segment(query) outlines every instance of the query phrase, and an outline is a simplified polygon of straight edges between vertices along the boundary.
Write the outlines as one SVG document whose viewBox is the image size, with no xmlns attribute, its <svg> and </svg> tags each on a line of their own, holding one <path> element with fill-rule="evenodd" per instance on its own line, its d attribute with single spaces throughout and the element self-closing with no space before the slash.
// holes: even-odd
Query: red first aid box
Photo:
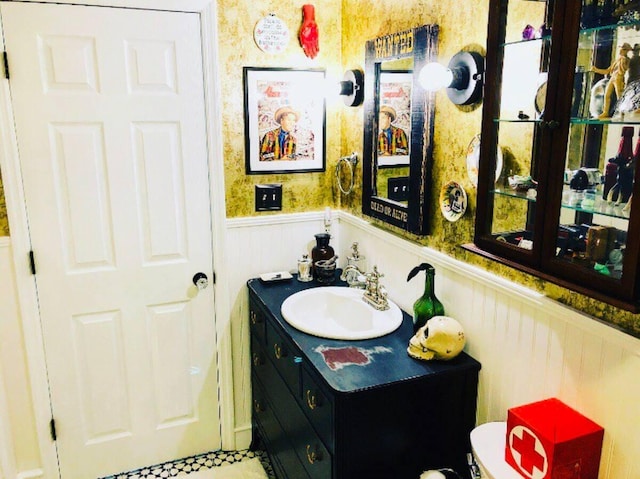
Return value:
<svg viewBox="0 0 640 479">
<path fill-rule="evenodd" d="M 517 472 L 527 479 L 597 479 L 601 454 L 604 429 L 557 399 L 553 398 L 513 408 L 508 409 L 505 459 Z"/>
</svg>

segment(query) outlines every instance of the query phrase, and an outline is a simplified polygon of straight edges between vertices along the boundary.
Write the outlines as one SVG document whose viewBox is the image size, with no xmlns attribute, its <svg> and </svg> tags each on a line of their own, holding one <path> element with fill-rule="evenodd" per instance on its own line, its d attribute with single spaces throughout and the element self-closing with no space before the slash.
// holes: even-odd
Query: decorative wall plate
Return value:
<svg viewBox="0 0 640 479">
<path fill-rule="evenodd" d="M 455 222 L 463 216 L 467 207 L 467 196 L 465 190 L 457 183 L 452 181 L 448 183 L 441 189 L 439 202 L 442 214 L 448 221 Z"/>
<path fill-rule="evenodd" d="M 480 134 L 477 134 L 472 140 L 467 148 L 466 163 L 468 176 L 472 184 L 477 187 L 480 152 Z M 502 150 L 498 145 L 498 149 L 496 163 L 496 172 L 495 179 L 497 182 L 501 175 L 503 166 L 503 159 Z"/>
<path fill-rule="evenodd" d="M 538 88 L 535 97 L 534 105 L 538 118 L 544 113 L 545 104 L 547 92 L 547 83 L 545 80 Z"/>
<path fill-rule="evenodd" d="M 274 14 L 269 14 L 257 22 L 254 31 L 254 40 L 260 49 L 268 53 L 279 53 L 285 50 L 289 42 L 290 38 L 289 30 L 285 23 Z"/>
</svg>

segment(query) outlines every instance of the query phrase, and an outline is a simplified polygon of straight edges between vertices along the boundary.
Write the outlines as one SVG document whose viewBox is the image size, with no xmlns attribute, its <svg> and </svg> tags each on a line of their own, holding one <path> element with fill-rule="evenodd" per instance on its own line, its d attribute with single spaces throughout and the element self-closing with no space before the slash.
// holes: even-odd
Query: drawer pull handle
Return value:
<svg viewBox="0 0 640 479">
<path fill-rule="evenodd" d="M 252 325 L 256 325 L 262 323 L 262 318 L 258 314 L 256 311 L 251 311 L 250 314 L 250 321 Z"/>
<path fill-rule="evenodd" d="M 306 448 L 306 453 L 308 461 L 311 465 L 318 461 L 321 461 L 322 457 L 320 453 L 319 455 L 315 450 L 311 450 L 311 445 L 307 445 Z"/>
<path fill-rule="evenodd" d="M 259 366 L 263 364 L 263 361 L 259 354 L 255 353 L 254 352 L 253 359 L 253 365 L 255 366 Z"/>
<path fill-rule="evenodd" d="M 282 348 L 279 344 L 275 343 L 274 346 L 274 352 L 276 359 L 280 359 L 285 355 Z"/>
<path fill-rule="evenodd" d="M 313 410 L 317 407 L 317 403 L 315 395 L 313 395 L 311 390 L 307 390 L 306 393 L 306 401 L 309 408 L 309 409 Z"/>
</svg>

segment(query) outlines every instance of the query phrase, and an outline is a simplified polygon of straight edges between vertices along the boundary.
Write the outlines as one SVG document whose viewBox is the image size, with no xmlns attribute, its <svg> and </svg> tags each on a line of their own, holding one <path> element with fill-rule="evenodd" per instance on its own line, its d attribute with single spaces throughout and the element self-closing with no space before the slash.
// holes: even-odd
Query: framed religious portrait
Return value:
<svg viewBox="0 0 640 479">
<path fill-rule="evenodd" d="M 411 132 L 411 100 L 413 80 L 413 74 L 409 71 L 381 71 L 379 89 L 379 117 L 378 148 L 377 155 L 378 167 L 385 167 L 408 166 L 410 158 Z"/>
<path fill-rule="evenodd" d="M 254 174 L 316 172 L 325 171 L 325 126 L 326 122 L 325 89 L 325 71 L 317 69 L 303 70 L 279 68 L 265 68 L 243 67 L 244 89 L 246 174 Z"/>
</svg>

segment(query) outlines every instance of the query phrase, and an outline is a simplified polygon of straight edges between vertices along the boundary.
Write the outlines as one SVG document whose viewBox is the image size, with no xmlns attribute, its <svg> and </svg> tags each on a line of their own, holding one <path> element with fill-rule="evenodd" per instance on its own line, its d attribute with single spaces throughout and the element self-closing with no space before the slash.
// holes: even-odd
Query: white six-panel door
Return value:
<svg viewBox="0 0 640 479">
<path fill-rule="evenodd" d="M 191 277 L 200 270 L 212 278 L 211 224 L 199 17 L 195 14 L 81 6 L 1 2 L 1 15 L 9 61 L 11 93 L 30 232 L 37 270 L 36 281 L 53 412 L 56 421 L 58 454 L 62 479 L 88 479 L 220 448 L 220 438 L 213 287 L 197 292 Z"/>
</svg>

